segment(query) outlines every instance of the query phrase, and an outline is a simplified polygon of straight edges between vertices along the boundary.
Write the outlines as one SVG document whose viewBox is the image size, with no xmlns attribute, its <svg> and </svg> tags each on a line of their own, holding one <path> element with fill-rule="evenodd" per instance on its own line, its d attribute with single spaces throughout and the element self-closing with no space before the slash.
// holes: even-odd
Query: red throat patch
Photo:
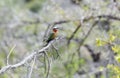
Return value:
<svg viewBox="0 0 120 78">
<path fill-rule="evenodd" d="M 57 32 L 58 30 L 54 28 L 53 31 L 53 32 Z"/>
</svg>

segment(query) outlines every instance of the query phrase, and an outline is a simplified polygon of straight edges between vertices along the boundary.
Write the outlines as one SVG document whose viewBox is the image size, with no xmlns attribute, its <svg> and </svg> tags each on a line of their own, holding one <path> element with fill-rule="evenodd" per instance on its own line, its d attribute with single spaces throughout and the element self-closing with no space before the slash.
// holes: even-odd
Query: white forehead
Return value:
<svg viewBox="0 0 120 78">
<path fill-rule="evenodd" d="M 53 29 L 57 29 L 59 27 L 53 27 Z"/>
</svg>

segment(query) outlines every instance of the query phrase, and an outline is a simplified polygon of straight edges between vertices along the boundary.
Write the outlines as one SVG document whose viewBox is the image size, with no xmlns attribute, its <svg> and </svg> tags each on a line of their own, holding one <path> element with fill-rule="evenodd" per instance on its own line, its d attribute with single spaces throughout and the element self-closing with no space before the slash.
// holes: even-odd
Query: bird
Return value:
<svg viewBox="0 0 120 78">
<path fill-rule="evenodd" d="M 58 27 L 54 27 L 53 26 L 52 31 L 49 35 L 48 39 L 46 41 L 47 44 L 44 46 L 46 46 L 53 40 L 57 37 L 58 29 Z"/>
</svg>

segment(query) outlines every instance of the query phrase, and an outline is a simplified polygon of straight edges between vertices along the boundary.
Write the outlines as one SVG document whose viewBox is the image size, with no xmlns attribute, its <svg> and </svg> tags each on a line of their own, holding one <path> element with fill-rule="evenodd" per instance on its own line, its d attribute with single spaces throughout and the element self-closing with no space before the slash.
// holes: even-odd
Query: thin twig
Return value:
<svg viewBox="0 0 120 78">
<path fill-rule="evenodd" d="M 103 18 L 104 18 L 116 20 L 120 21 L 120 17 L 118 17 L 111 15 L 100 15 L 96 17 Z"/>
<path fill-rule="evenodd" d="M 80 58 L 80 52 L 79 52 L 81 47 L 84 43 L 87 38 L 91 32 L 92 30 L 98 22 L 96 20 L 88 31 L 86 35 L 83 37 L 78 46 L 77 52 L 78 58 L 79 56 L 78 61 Z M 71 60 L 72 61 L 74 57 L 76 52 L 75 51 L 72 55 Z M 89 21 L 87 19 L 84 20 Z M 88 18 L 89 20 L 91 19 L 89 18 Z"/>
<path fill-rule="evenodd" d="M 43 55 L 44 53 L 44 61 L 45 67 L 44 70 L 45 68 L 45 72 L 46 74 L 47 67 L 46 60 L 46 56 L 44 51 Z"/>
<path fill-rule="evenodd" d="M 78 46 L 77 52 L 78 58 L 79 56 L 78 61 L 80 58 L 80 52 L 79 52 L 81 47 L 84 43 L 87 38 L 90 34 L 92 30 L 95 26 L 97 23 L 97 21 L 95 21 L 85 36 L 84 38 L 83 36 L 83 38 L 80 42 Z M 76 52 L 72 54 L 71 62 L 73 60 L 73 56 L 74 57 Z"/>
<path fill-rule="evenodd" d="M 81 25 L 80 23 L 77 27 L 68 40 L 67 45 L 69 45 L 72 38 L 74 38 L 74 36 L 80 28 L 81 26 Z"/>
<path fill-rule="evenodd" d="M 9 58 L 14 49 L 15 49 L 16 45 L 14 45 L 11 49 L 7 57 L 7 65 L 9 65 Z"/>
<path fill-rule="evenodd" d="M 81 47 L 84 43 L 86 39 L 87 39 L 90 34 L 92 30 L 98 22 L 99 21 L 95 21 L 87 33 L 84 38 L 80 41 L 78 51 L 78 53 Z"/>
<path fill-rule="evenodd" d="M 43 41 L 46 41 L 46 37 L 48 36 L 48 32 L 50 28 L 50 24 L 48 24 L 47 29 L 46 29 L 44 34 Z"/>
<path fill-rule="evenodd" d="M 44 51 L 48 64 L 47 70 L 48 69 L 47 71 L 46 78 L 50 77 L 49 76 L 50 67 L 50 63 L 48 55 L 46 52 L 47 51 Z"/>
<path fill-rule="evenodd" d="M 52 44 L 52 46 L 55 50 L 57 54 L 57 57 L 60 57 L 60 55 L 57 48 Z"/>
<path fill-rule="evenodd" d="M 31 78 L 32 73 L 35 62 L 36 58 L 36 56 L 34 56 L 33 64 L 32 64 L 29 75 L 28 74 L 28 78 Z"/>
</svg>

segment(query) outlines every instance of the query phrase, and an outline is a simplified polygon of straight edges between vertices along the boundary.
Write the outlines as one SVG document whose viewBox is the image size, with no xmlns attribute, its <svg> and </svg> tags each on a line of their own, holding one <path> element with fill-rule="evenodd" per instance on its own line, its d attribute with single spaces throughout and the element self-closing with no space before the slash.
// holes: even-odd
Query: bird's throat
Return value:
<svg viewBox="0 0 120 78">
<path fill-rule="evenodd" d="M 57 29 L 53 29 L 53 32 L 57 33 L 55 32 L 59 31 Z"/>
</svg>

